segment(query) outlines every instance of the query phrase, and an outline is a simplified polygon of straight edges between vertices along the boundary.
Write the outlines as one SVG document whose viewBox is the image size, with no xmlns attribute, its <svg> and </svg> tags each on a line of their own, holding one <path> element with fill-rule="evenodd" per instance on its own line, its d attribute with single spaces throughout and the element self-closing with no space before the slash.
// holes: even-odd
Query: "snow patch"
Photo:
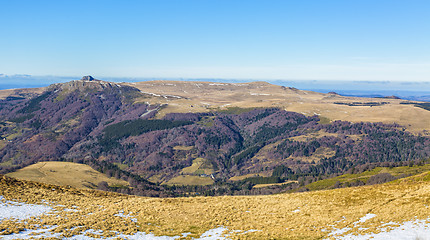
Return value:
<svg viewBox="0 0 430 240">
<path fill-rule="evenodd" d="M 153 93 L 140 91 L 141 93 L 151 95 L 158 97 L 161 97 L 161 95 Z"/>
<path fill-rule="evenodd" d="M 6 219 L 15 220 L 24 220 L 36 216 L 47 214 L 56 214 L 59 212 L 49 206 L 47 201 L 46 205 L 38 204 L 30 204 L 6 200 L 0 195 L 0 222 Z M 102 230 L 89 229 L 79 234 L 66 239 L 79 240 L 107 239 L 111 239 L 148 240 L 171 240 L 188 237 L 187 236 L 192 233 L 183 233 L 182 236 L 156 236 L 151 233 L 139 232 L 129 235 L 118 232 L 113 232 L 116 236 L 104 238 Z M 59 226 L 54 225 L 52 226 L 47 225 L 43 226 L 37 225 L 38 229 L 25 229 L 21 232 L 8 235 L 1 236 L 1 239 L 7 240 L 12 239 L 16 239 L 63 238 L 62 233 L 56 233 L 52 231 Z M 241 230 L 229 230 L 225 227 L 222 226 L 217 228 L 208 230 L 196 239 L 205 240 L 221 240 L 228 239 L 229 234 L 244 234 L 259 231 L 254 229 L 245 231 Z M 127 218 L 131 219 L 134 222 L 138 222 L 133 212 L 128 212 L 127 214 L 123 211 L 119 211 L 115 216 Z M 65 208 L 59 211 L 73 212 L 78 211 L 78 206 L 73 206 L 70 208 Z M 98 238 L 88 237 L 87 234 L 96 234 Z M 57 205 L 54 207 L 65 207 L 61 205 Z"/>
<path fill-rule="evenodd" d="M 224 227 L 217 227 L 219 228 L 212 229 L 207 231 L 201 235 L 198 239 L 205 240 L 216 240 L 221 239 L 219 240 L 226 239 L 223 233 L 227 231 L 228 231 L 228 229 Z"/>
<path fill-rule="evenodd" d="M 346 227 L 345 228 L 339 229 L 337 229 L 328 234 L 328 236 L 331 236 L 335 238 L 335 240 L 336 238 L 337 240 L 336 235 L 342 235 L 342 234 L 347 232 L 351 230 L 352 230 L 352 228 Z"/>
<path fill-rule="evenodd" d="M 174 98 L 181 99 L 182 97 L 174 95 L 165 95 L 162 97 L 166 98 L 169 97 Z"/>
<path fill-rule="evenodd" d="M 115 216 L 126 218 L 128 218 L 132 221 L 136 223 L 137 223 L 137 219 L 133 214 L 132 216 L 132 212 L 130 212 L 126 215 L 125 216 L 124 211 L 120 211 L 119 213 L 114 215 Z"/>
<path fill-rule="evenodd" d="M 51 207 L 45 205 L 33 204 L 22 203 L 18 202 L 5 200 L 3 196 L 0 196 L 0 221 L 7 219 L 25 220 L 26 219 L 44 214 L 50 211 L 53 211 Z"/>
<path fill-rule="evenodd" d="M 393 240 L 430 240 L 430 218 L 426 220 L 418 220 L 405 222 L 401 224 L 397 227 L 391 227 L 387 232 L 387 228 L 382 228 L 379 233 L 370 233 L 362 235 L 358 235 L 355 233 L 350 233 L 346 235 L 342 236 L 331 236 L 341 234 L 350 230 L 350 228 L 339 229 L 333 232 L 328 235 L 332 238 L 340 240 L 363 240 L 367 239 L 380 240 L 384 240 L 388 239 Z M 390 223 L 381 225 L 384 226 L 397 224 L 391 222 Z M 366 221 L 368 218 L 363 220 Z"/>
<path fill-rule="evenodd" d="M 152 109 L 147 111 L 147 112 L 144 113 L 140 116 L 141 118 L 146 116 L 155 111 L 158 111 L 160 109 L 158 108 L 154 109 Z"/>
<path fill-rule="evenodd" d="M 369 213 L 367 214 L 361 218 L 359 218 L 361 219 L 353 224 L 356 225 L 359 223 L 363 223 L 370 219 L 375 217 L 377 215 L 375 214 Z"/>
<path fill-rule="evenodd" d="M 130 235 L 117 233 L 117 235 L 112 237 L 102 237 L 103 231 L 90 229 L 85 231 L 81 234 L 72 236 L 66 239 L 79 240 L 93 240 L 102 238 L 111 240 L 116 239 L 143 240 L 173 240 L 182 238 L 186 238 L 190 233 L 186 233 L 180 234 L 183 236 L 155 236 L 153 233 L 147 234 L 143 232 L 139 232 Z M 8 235 L 2 236 L 2 239 L 6 240 L 19 239 L 45 238 L 62 238 L 62 234 L 51 232 L 58 226 L 45 226 L 45 229 L 40 229 L 34 230 L 26 229 L 19 233 Z M 243 234 L 255 232 L 261 230 L 250 230 L 246 231 L 238 230 L 229 231 L 226 227 L 219 227 L 214 229 L 209 230 L 204 233 L 198 238 L 192 238 L 198 240 L 227 240 L 230 233 L 236 233 Z M 85 235 L 90 233 L 96 235 L 99 236 L 95 238 Z"/>
<path fill-rule="evenodd" d="M 300 212 L 300 207 L 299 207 L 291 212 L 296 213 Z"/>
<path fill-rule="evenodd" d="M 170 97 L 171 98 L 183 99 L 182 98 L 182 97 L 174 95 L 162 95 L 154 93 L 148 92 L 140 91 L 141 93 L 150 95 L 158 97 L 162 97 L 166 99 Z"/>
</svg>

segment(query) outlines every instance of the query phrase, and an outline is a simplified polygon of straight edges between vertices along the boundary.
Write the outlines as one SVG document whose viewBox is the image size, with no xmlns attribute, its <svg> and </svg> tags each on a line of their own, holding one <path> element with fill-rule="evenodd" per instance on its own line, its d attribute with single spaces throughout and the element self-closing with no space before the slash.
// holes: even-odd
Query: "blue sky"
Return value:
<svg viewBox="0 0 430 240">
<path fill-rule="evenodd" d="M 99 1 L 95 0 L 87 1 L 17 1 L 0 0 L 0 73 L 9 74 L 76 76 L 91 74 L 99 78 L 108 77 L 202 78 L 273 79 L 298 80 L 327 80 L 430 81 L 430 0 L 362 0 L 358 1 L 336 0 L 305 0 L 299 1 L 277 0 L 205 0 Z"/>
</svg>

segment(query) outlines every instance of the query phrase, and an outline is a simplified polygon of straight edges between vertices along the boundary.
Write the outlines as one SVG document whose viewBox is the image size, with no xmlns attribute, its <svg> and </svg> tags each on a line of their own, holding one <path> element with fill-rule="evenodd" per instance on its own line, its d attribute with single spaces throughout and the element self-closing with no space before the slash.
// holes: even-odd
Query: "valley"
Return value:
<svg viewBox="0 0 430 240">
<path fill-rule="evenodd" d="M 130 194 L 168 197 L 210 195 L 250 195 L 309 190 L 306 186 L 311 183 L 345 174 L 359 174 L 377 167 L 396 167 L 425 164 L 430 155 L 429 121 L 421 121 L 430 117 L 430 112 L 416 103 L 394 98 L 367 99 L 341 96 L 334 93 L 325 94 L 272 85 L 264 82 L 238 83 L 185 82 L 171 81 L 152 81 L 137 83 L 110 83 L 87 76 L 80 80 L 52 85 L 44 89 L 4 90 L 0 114 L 0 172 L 16 176 L 33 176 L 25 180 L 43 180 L 47 183 L 63 184 L 78 187 L 90 187 Z M 48 165 L 58 161 L 70 164 L 84 164 L 105 175 L 106 180 L 94 176 L 93 181 L 82 179 L 82 183 L 53 180 L 69 173 L 49 169 L 42 174 L 55 175 L 43 178 L 40 171 L 31 170 L 24 173 L 25 169 L 38 168 L 31 164 L 48 161 Z M 114 184 L 107 179 L 119 179 L 123 184 Z"/>
</svg>

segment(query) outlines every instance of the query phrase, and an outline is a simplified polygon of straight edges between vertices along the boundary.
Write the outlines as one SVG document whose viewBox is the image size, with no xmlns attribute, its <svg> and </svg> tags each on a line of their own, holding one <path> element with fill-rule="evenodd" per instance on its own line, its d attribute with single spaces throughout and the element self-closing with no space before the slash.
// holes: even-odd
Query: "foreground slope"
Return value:
<svg viewBox="0 0 430 240">
<path fill-rule="evenodd" d="M 224 230 L 223 236 L 229 239 L 311 239 L 333 238 L 340 239 L 344 236 L 371 234 L 390 234 L 391 230 L 402 231 L 405 239 L 419 239 L 429 233 L 428 227 L 430 196 L 429 172 L 405 180 L 379 185 L 310 192 L 267 196 L 237 196 L 182 198 L 167 199 L 136 197 L 91 190 L 81 190 L 18 180 L 2 176 L 0 183 L 0 195 L 4 197 L 1 206 L 11 205 L 10 201 L 24 202 L 48 207 L 44 215 L 35 216 L 24 221 L 14 220 L 10 218 L 5 219 L 6 210 L 0 214 L 3 220 L 0 224 L 1 234 L 11 238 L 22 235 L 10 235 L 26 232 L 46 226 L 51 231 L 37 230 L 45 236 L 68 237 L 83 235 L 96 237 L 102 235 L 106 237 L 122 236 L 145 236 L 149 239 L 155 239 L 148 236 L 135 234 L 151 233 L 159 235 L 189 238 Z M 406 232 L 397 227 L 403 224 L 420 229 L 425 232 Z"/>
</svg>

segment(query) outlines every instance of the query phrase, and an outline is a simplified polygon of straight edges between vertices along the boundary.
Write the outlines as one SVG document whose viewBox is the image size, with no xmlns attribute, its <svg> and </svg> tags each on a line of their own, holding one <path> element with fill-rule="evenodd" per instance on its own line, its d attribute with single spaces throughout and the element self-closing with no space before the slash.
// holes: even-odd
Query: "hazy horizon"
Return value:
<svg viewBox="0 0 430 240">
<path fill-rule="evenodd" d="M 409 100 L 413 100 L 430 101 L 430 82 L 385 81 L 348 81 L 334 80 L 330 81 L 326 80 L 284 80 L 280 79 L 276 80 L 264 79 L 233 79 L 211 78 L 159 78 L 155 77 L 151 78 L 103 77 L 93 76 L 97 79 L 106 81 L 117 82 L 135 82 L 157 80 L 190 81 L 228 82 L 231 83 L 240 83 L 256 81 L 264 81 L 273 84 L 288 87 L 293 87 L 303 90 L 307 90 L 325 93 L 332 92 L 336 92 L 342 95 L 349 96 L 377 97 L 390 96 L 394 95 Z M 60 83 L 75 80 L 79 80 L 83 76 L 47 76 L 15 75 L 8 75 L 0 74 L 0 90 L 4 89 L 21 88 L 45 87 L 55 83 Z"/>
</svg>

